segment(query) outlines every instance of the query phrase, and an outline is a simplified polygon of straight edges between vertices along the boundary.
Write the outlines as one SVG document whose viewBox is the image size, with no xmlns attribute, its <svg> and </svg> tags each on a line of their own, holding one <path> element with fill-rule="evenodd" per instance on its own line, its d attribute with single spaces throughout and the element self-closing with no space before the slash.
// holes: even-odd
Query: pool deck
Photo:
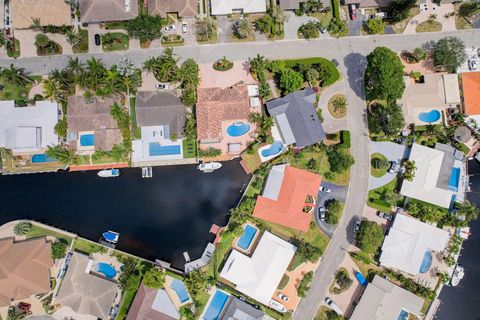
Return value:
<svg viewBox="0 0 480 320">
<path fill-rule="evenodd" d="M 175 291 L 170 287 L 172 282 L 174 278 L 166 274 L 164 288 L 170 298 L 174 304 L 177 309 L 179 309 L 183 306 L 192 302 L 190 295 L 189 296 L 189 300 L 186 301 L 182 303 L 179 299 Z"/>
<path fill-rule="evenodd" d="M 221 150 L 222 155 L 234 156 L 238 156 L 245 150 L 246 150 L 250 143 L 255 140 L 256 125 L 250 122 L 246 119 L 238 119 L 236 120 L 222 121 L 221 126 L 221 132 L 222 136 L 219 142 L 211 143 L 200 143 L 199 147 L 203 149 L 207 149 L 211 147 Z M 247 123 L 250 125 L 250 130 L 245 134 L 241 136 L 235 137 L 230 136 L 227 132 L 227 128 L 231 125 L 239 121 Z M 237 152 L 229 153 L 229 144 L 240 144 L 240 150 Z"/>
</svg>

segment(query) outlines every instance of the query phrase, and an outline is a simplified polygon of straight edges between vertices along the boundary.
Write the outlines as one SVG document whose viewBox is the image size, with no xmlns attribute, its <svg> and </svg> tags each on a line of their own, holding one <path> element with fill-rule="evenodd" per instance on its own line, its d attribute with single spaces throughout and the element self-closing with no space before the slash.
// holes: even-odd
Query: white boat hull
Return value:
<svg viewBox="0 0 480 320">
<path fill-rule="evenodd" d="M 198 169 L 203 172 L 207 173 L 208 172 L 212 172 L 222 167 L 222 164 L 218 162 L 211 162 L 207 163 L 202 163 L 197 166 L 197 170 Z"/>
<path fill-rule="evenodd" d="M 120 171 L 117 169 L 104 169 L 106 170 L 102 170 L 97 173 L 98 176 L 104 178 L 117 177 L 120 175 Z"/>
</svg>

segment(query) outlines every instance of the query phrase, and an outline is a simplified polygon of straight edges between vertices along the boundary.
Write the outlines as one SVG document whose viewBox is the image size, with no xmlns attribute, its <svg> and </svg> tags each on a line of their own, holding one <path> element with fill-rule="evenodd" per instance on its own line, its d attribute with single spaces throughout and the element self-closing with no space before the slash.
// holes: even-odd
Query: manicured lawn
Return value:
<svg viewBox="0 0 480 320">
<path fill-rule="evenodd" d="M 122 300 L 116 319 L 119 320 L 123 320 L 126 316 L 126 314 L 132 303 L 138 290 L 133 290 L 135 291 L 126 291 Z"/>
<path fill-rule="evenodd" d="M 322 26 L 327 27 L 328 27 L 333 16 L 331 11 L 329 11 L 325 13 L 317 12 L 310 14 L 307 15 L 310 16 L 317 18 L 322 25 Z"/>
<path fill-rule="evenodd" d="M 30 231 L 26 234 L 26 238 L 36 238 L 46 236 L 52 236 L 58 239 L 59 240 L 64 240 L 69 246 L 72 241 L 72 238 L 63 234 L 54 231 L 49 229 L 44 228 L 40 226 L 33 224 L 32 223 L 32 227 Z"/>
<path fill-rule="evenodd" d="M 416 31 L 417 33 L 426 32 L 437 32 L 442 30 L 442 25 L 440 22 L 433 20 L 429 20 L 431 21 L 425 21 L 421 23 L 416 27 Z"/>
<path fill-rule="evenodd" d="M 126 34 L 118 32 L 114 32 L 110 33 L 107 33 L 103 35 L 102 36 L 102 44 L 103 50 L 107 52 L 111 51 L 115 51 L 128 50 L 129 46 L 129 38 Z"/>
<path fill-rule="evenodd" d="M 127 29 L 128 22 L 126 21 L 119 21 L 117 22 L 109 22 L 105 24 L 105 29 L 108 30 L 123 29 Z"/>
<path fill-rule="evenodd" d="M 136 115 L 136 111 L 135 104 L 136 102 L 135 97 L 130 97 L 130 103 L 131 121 L 133 137 L 135 139 L 141 139 L 141 128 L 137 126 Z"/>
<path fill-rule="evenodd" d="M 15 58 L 19 57 L 21 52 L 20 49 L 20 41 L 17 39 L 15 39 L 14 42 L 14 50 L 11 50 L 8 46 L 7 49 L 7 53 L 8 57 Z"/>
<path fill-rule="evenodd" d="M 341 94 L 337 94 L 333 96 L 332 96 L 329 101 L 328 104 L 328 110 L 331 115 L 335 118 L 339 118 L 337 119 L 343 118 L 345 117 L 347 110 L 346 106 L 343 108 L 337 108 L 337 110 L 335 110 L 334 103 L 336 99 L 345 99 L 345 95 Z"/>
<path fill-rule="evenodd" d="M 118 161 L 107 153 L 108 154 L 103 155 L 100 157 L 96 158 L 92 157 L 92 160 L 93 164 L 99 164 L 112 163 L 116 163 L 121 162 L 123 161 Z"/>
<path fill-rule="evenodd" d="M 374 177 L 381 177 L 385 175 L 386 174 L 389 167 L 389 161 L 383 154 L 379 153 L 373 153 L 371 157 L 371 175 Z M 375 161 L 381 162 L 382 167 L 378 168 L 375 168 L 373 164 L 374 162 Z"/>
<path fill-rule="evenodd" d="M 368 200 L 367 204 L 371 207 L 384 212 L 390 212 L 392 206 L 386 202 L 384 198 L 384 194 L 390 195 L 394 194 L 394 191 L 396 187 L 397 182 L 397 178 L 386 185 L 382 187 L 369 191 L 368 196 Z"/>
<path fill-rule="evenodd" d="M 78 53 L 87 53 L 89 48 L 88 45 L 88 30 L 83 29 L 79 29 L 79 34 L 81 38 L 81 39 L 78 45 L 72 47 L 72 49 L 73 53 L 77 54 Z"/>
<path fill-rule="evenodd" d="M 4 87 L 3 88 L 0 92 L 0 100 L 16 100 L 14 101 L 23 100 L 27 100 L 28 98 L 29 93 L 32 87 L 33 86 L 29 85 L 25 87 L 20 87 L 9 82 L 6 82 L 0 78 L 0 85 Z"/>
<path fill-rule="evenodd" d="M 260 145 L 256 144 L 252 147 L 252 149 L 243 153 L 242 153 L 241 157 L 244 162 L 245 162 L 247 167 L 249 168 L 251 172 L 253 172 L 261 165 L 261 161 L 259 156 L 258 153 L 259 146 Z"/>
<path fill-rule="evenodd" d="M 76 237 L 78 238 L 75 238 L 73 248 L 78 251 L 89 254 L 98 252 L 106 250 L 104 247 L 94 242 L 81 238 Z"/>
<path fill-rule="evenodd" d="M 61 55 L 63 51 L 62 47 L 57 43 L 53 41 L 50 41 L 48 45 L 45 47 L 37 47 L 37 55 L 40 56 L 59 55 Z"/>
<path fill-rule="evenodd" d="M 195 141 L 191 140 L 184 139 L 183 141 L 182 139 L 182 147 L 184 158 L 195 158 L 196 156 L 196 145 Z"/>
</svg>

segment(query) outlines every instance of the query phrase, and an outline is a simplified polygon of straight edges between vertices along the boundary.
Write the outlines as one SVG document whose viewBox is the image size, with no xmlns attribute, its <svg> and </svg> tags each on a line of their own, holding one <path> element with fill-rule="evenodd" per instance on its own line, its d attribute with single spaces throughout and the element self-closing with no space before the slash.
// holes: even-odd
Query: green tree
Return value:
<svg viewBox="0 0 480 320">
<path fill-rule="evenodd" d="M 185 280 L 185 284 L 189 292 L 193 297 L 196 301 L 198 296 L 198 295 L 205 291 L 205 290 L 207 286 L 207 280 L 205 275 L 202 271 L 196 270 L 189 273 Z"/>
<path fill-rule="evenodd" d="M 320 75 L 317 69 L 311 68 L 312 69 L 308 69 L 305 73 L 305 80 L 309 83 L 310 87 L 314 87 L 313 86 L 318 79 L 319 79 Z"/>
<path fill-rule="evenodd" d="M 199 67 L 197 63 L 192 59 L 186 59 L 182 64 L 178 72 L 177 77 L 178 75 L 178 80 L 182 82 L 182 86 L 184 87 L 188 85 L 191 85 L 195 87 L 195 88 L 199 85 L 200 81 L 199 72 Z"/>
<path fill-rule="evenodd" d="M 266 82 L 261 82 L 259 86 L 259 95 L 261 99 L 265 99 L 270 96 L 271 92 L 271 90 L 270 85 Z"/>
<path fill-rule="evenodd" d="M 241 39 L 245 39 L 254 34 L 254 27 L 252 23 L 249 19 L 244 17 L 245 18 L 242 18 L 233 25 L 233 32 L 236 37 Z"/>
<path fill-rule="evenodd" d="M 64 258 L 66 254 L 67 244 L 63 242 L 59 241 L 58 241 L 51 244 L 51 255 L 52 259 L 59 259 Z"/>
<path fill-rule="evenodd" d="M 55 159 L 56 159 L 63 164 L 67 165 L 71 165 L 78 164 L 80 159 L 78 155 L 76 155 L 74 151 L 65 147 L 63 147 L 59 145 L 53 147 L 49 146 L 48 147 L 47 151 L 44 153 L 49 157 Z"/>
<path fill-rule="evenodd" d="M 32 224 L 28 222 L 20 222 L 15 225 L 13 231 L 16 236 L 25 236 L 31 230 L 32 226 Z"/>
<path fill-rule="evenodd" d="M 299 27 L 298 31 L 305 39 L 318 38 L 320 34 L 318 29 L 317 27 L 317 23 L 313 21 L 310 21 L 304 24 Z"/>
<path fill-rule="evenodd" d="M 328 202 L 326 205 L 327 212 L 326 213 L 326 222 L 330 224 L 335 225 L 339 222 L 341 214 L 342 214 L 343 206 L 341 202 L 335 199 L 333 200 Z"/>
<path fill-rule="evenodd" d="M 281 71 L 279 85 L 282 90 L 284 94 L 288 94 L 298 90 L 299 89 L 300 89 L 303 84 L 304 80 L 301 74 L 291 69 L 285 69 Z"/>
<path fill-rule="evenodd" d="M 303 240 L 295 238 L 292 242 L 297 248 L 296 254 L 298 254 L 302 259 L 303 260 L 313 262 L 317 262 L 323 253 L 321 249 Z"/>
<path fill-rule="evenodd" d="M 263 56 L 259 54 L 258 54 L 253 58 L 249 58 L 248 61 L 250 66 L 250 70 L 256 74 L 260 78 L 259 75 L 260 73 L 264 73 L 264 71 L 270 63 L 268 59 L 267 59 Z M 263 80 L 262 79 L 258 79 L 261 80 Z"/>
<path fill-rule="evenodd" d="M 457 210 L 457 216 L 464 216 L 467 223 L 473 221 L 477 219 L 480 213 L 480 209 L 479 209 L 473 204 L 469 201 L 468 200 L 464 200 L 464 202 L 455 202 L 455 207 Z"/>
<path fill-rule="evenodd" d="M 126 29 L 129 37 L 138 39 L 142 42 L 151 41 L 160 38 L 162 35 L 162 27 L 164 24 L 164 19 L 157 15 L 140 15 L 133 19 L 128 21 Z"/>
<path fill-rule="evenodd" d="M 398 133 L 404 126 L 405 122 L 402 110 L 400 106 L 393 102 L 391 103 L 378 103 L 369 107 L 368 111 L 369 121 L 369 127 L 371 132 L 376 133 L 382 133 L 382 132 L 386 135 L 394 135 Z"/>
<path fill-rule="evenodd" d="M 66 138 L 68 127 L 68 123 L 66 119 L 60 119 L 55 126 L 54 129 L 55 134 L 59 136 L 59 137 Z"/>
<path fill-rule="evenodd" d="M 3 68 L 0 74 L 1 77 L 3 81 L 14 85 L 20 87 L 25 87 L 29 85 L 33 84 L 34 80 L 29 76 L 25 74 L 25 70 L 22 68 L 16 68 L 12 63 L 9 68 Z"/>
<path fill-rule="evenodd" d="M 123 264 L 122 268 L 122 272 L 119 277 L 118 281 L 119 285 L 123 292 L 128 291 L 133 291 L 137 290 L 140 284 L 141 279 L 141 275 L 137 267 L 137 261 L 135 258 L 128 256 L 121 258 L 121 263 Z"/>
<path fill-rule="evenodd" d="M 153 268 L 148 269 L 144 276 L 143 280 L 143 284 L 147 287 L 149 288 L 158 289 L 162 288 L 165 282 L 165 273 L 155 267 L 151 267 Z"/>
<path fill-rule="evenodd" d="M 305 13 L 311 13 L 320 12 L 323 8 L 323 1 L 321 0 L 308 0 L 304 2 L 302 2 L 300 3 L 302 11 Z"/>
<path fill-rule="evenodd" d="M 416 5 L 416 0 L 392 0 L 389 4 L 386 9 L 387 16 L 390 22 L 392 23 L 396 23 L 400 22 L 404 20 L 409 16 L 410 10 L 414 8 Z"/>
<path fill-rule="evenodd" d="M 384 235 L 383 230 L 376 222 L 363 220 L 360 225 L 359 230 L 356 235 L 356 243 L 359 248 L 363 251 L 369 253 L 373 253 L 377 252 L 382 243 L 384 239 Z"/>
<path fill-rule="evenodd" d="M 435 45 L 433 51 L 433 57 L 434 65 L 440 68 L 444 68 L 452 73 L 456 72 L 457 68 L 465 62 L 467 58 L 467 55 L 465 51 L 465 46 L 463 41 L 456 37 L 447 37 L 439 40 Z"/>
<path fill-rule="evenodd" d="M 182 93 L 180 98 L 183 104 L 190 107 L 194 106 L 196 102 L 196 94 L 195 87 L 194 87 L 190 85 L 184 88 L 183 87 Z"/>
<path fill-rule="evenodd" d="M 367 67 L 365 72 L 366 94 L 368 100 L 374 100 L 378 99 L 390 101 L 394 101 L 402 96 L 405 89 L 405 85 L 403 79 L 403 66 L 400 59 L 397 54 L 388 48 L 384 47 L 376 47 L 374 51 L 367 56 Z"/>
<path fill-rule="evenodd" d="M 413 52 L 413 56 L 415 60 L 415 61 L 419 62 L 425 59 L 426 57 L 426 53 L 424 49 L 420 47 L 416 47 Z"/>
<path fill-rule="evenodd" d="M 328 162 L 330 167 L 330 171 L 337 173 L 346 172 L 355 162 L 354 158 L 348 153 L 343 149 L 335 147 L 331 147 L 327 150 Z"/>
<path fill-rule="evenodd" d="M 338 96 L 333 99 L 332 104 L 335 112 L 344 112 L 346 109 L 347 105 L 346 98 L 342 95 L 343 96 Z"/>
<path fill-rule="evenodd" d="M 375 19 L 370 19 L 366 22 L 364 24 L 364 28 L 367 33 L 372 34 L 383 34 L 385 26 L 382 18 L 373 18 Z"/>
<path fill-rule="evenodd" d="M 458 12 L 459 16 L 463 17 L 466 20 L 471 24 L 471 20 L 470 20 L 480 9 L 480 2 L 478 1 L 471 1 L 469 2 L 464 2 L 460 7 Z"/>
<path fill-rule="evenodd" d="M 170 47 L 164 49 L 162 56 L 158 57 L 153 57 L 145 61 L 143 68 L 148 71 L 153 73 L 153 74 L 158 81 L 167 82 L 173 81 L 178 79 L 179 68 L 177 64 L 178 60 L 173 53 L 173 49 Z"/>
<path fill-rule="evenodd" d="M 50 42 L 50 40 L 46 35 L 42 33 L 38 33 L 35 37 L 35 46 L 40 48 L 44 48 L 48 46 Z"/>
<path fill-rule="evenodd" d="M 417 169 L 415 165 L 415 161 L 407 160 L 404 165 L 405 169 L 406 169 L 405 172 L 404 177 L 409 181 L 413 181 L 415 174 L 416 169 Z"/>
</svg>

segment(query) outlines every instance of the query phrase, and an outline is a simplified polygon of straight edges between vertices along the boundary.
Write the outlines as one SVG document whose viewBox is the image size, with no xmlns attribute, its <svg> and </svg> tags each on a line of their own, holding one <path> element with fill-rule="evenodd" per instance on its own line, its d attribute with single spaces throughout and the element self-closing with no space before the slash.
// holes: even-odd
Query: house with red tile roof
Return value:
<svg viewBox="0 0 480 320">
<path fill-rule="evenodd" d="M 258 196 L 253 215 L 254 217 L 297 230 L 304 232 L 309 230 L 310 223 L 315 205 L 314 201 L 317 195 L 322 179 L 320 175 L 284 164 L 272 167 L 267 179 L 266 185 L 262 195 Z"/>
<path fill-rule="evenodd" d="M 470 117 L 468 118 L 475 120 L 480 125 L 480 72 L 468 72 L 461 75 L 462 86 L 463 92 L 463 97 L 464 113 Z"/>
</svg>

